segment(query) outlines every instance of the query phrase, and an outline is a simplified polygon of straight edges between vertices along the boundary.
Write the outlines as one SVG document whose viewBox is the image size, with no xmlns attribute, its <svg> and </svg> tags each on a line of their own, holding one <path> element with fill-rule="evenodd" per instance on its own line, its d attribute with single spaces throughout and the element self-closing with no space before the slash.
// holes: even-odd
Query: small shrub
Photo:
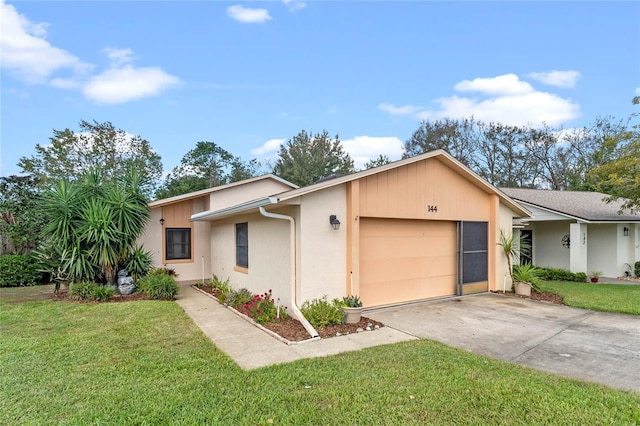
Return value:
<svg viewBox="0 0 640 426">
<path fill-rule="evenodd" d="M 73 299 L 80 300 L 91 300 L 93 295 L 94 289 L 97 285 L 96 283 L 89 281 L 82 281 L 69 284 L 68 296 Z"/>
<path fill-rule="evenodd" d="M 636 261 L 634 265 L 634 273 L 636 277 L 640 277 L 640 261 Z"/>
<path fill-rule="evenodd" d="M 151 267 L 152 261 L 152 256 L 150 251 L 144 251 L 143 246 L 137 246 L 124 263 L 124 267 L 135 281 L 139 280 L 139 279 L 148 274 Z"/>
<path fill-rule="evenodd" d="M 254 296 L 248 289 L 244 288 L 237 291 L 232 291 L 225 296 L 223 302 L 221 299 L 221 302 L 228 306 L 235 307 L 233 308 L 238 308 L 246 304 L 252 300 Z"/>
<path fill-rule="evenodd" d="M 178 285 L 173 277 L 164 273 L 154 273 L 146 276 L 141 279 L 138 284 L 139 289 L 153 299 L 160 300 L 173 300 L 178 292 Z"/>
<path fill-rule="evenodd" d="M 30 255 L 8 254 L 0 256 L 0 287 L 7 287 L 30 286 L 39 284 L 42 279 L 42 274 L 39 270 L 38 265 Z"/>
<path fill-rule="evenodd" d="M 525 282 L 530 283 L 533 290 L 539 291 L 539 270 L 534 266 L 530 264 L 524 264 L 520 265 L 513 265 L 513 276 L 514 282 Z"/>
<path fill-rule="evenodd" d="M 362 303 L 358 296 L 352 295 L 350 295 L 352 296 L 344 297 L 342 301 L 345 307 L 355 308 L 358 307 L 362 307 Z"/>
<path fill-rule="evenodd" d="M 213 275 L 211 282 L 212 288 L 216 290 L 218 294 L 218 298 L 221 303 L 225 303 L 227 297 L 233 290 L 229 284 L 229 280 L 228 277 L 225 281 L 221 281 L 216 275 Z"/>
<path fill-rule="evenodd" d="M 319 299 L 314 299 L 310 302 L 306 300 L 300 309 L 305 318 L 311 323 L 314 328 L 320 327 L 332 324 L 340 324 L 343 320 L 343 314 L 342 310 L 343 302 L 337 299 L 330 302 L 327 299 L 326 295 Z"/>
<path fill-rule="evenodd" d="M 96 285 L 92 290 L 91 299 L 104 302 L 111 299 L 115 293 L 115 288 L 110 286 L 100 285 Z"/>
<path fill-rule="evenodd" d="M 554 281 L 561 281 L 582 282 L 586 282 L 586 274 L 582 273 L 573 273 L 568 270 L 560 268 L 549 268 L 537 267 L 540 279 Z"/>
<path fill-rule="evenodd" d="M 579 282 L 586 282 L 587 280 L 587 274 L 583 272 L 580 272 L 575 274 L 576 280 L 574 281 Z"/>
<path fill-rule="evenodd" d="M 278 310 L 278 305 L 272 297 L 272 289 L 262 294 L 256 294 L 251 301 L 243 305 L 244 312 L 256 322 L 262 324 L 279 321 L 288 317 L 285 311 L 287 306 L 281 306 Z"/>
<path fill-rule="evenodd" d="M 163 267 L 161 268 L 155 268 L 149 271 L 149 275 L 164 275 L 176 278 L 178 277 L 178 275 L 174 269 L 170 268 Z"/>
</svg>

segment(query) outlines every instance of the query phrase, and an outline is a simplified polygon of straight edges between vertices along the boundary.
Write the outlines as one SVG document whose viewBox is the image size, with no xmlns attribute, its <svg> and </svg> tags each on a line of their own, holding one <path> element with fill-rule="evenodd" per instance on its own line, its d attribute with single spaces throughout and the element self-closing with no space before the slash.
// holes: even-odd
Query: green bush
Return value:
<svg viewBox="0 0 640 426">
<path fill-rule="evenodd" d="M 534 266 L 530 264 L 519 264 L 513 266 L 513 278 L 514 282 L 526 282 L 531 284 L 532 289 L 539 291 L 539 269 Z"/>
<path fill-rule="evenodd" d="M 228 278 L 224 281 L 222 281 L 214 274 L 211 281 L 211 286 L 219 292 L 220 294 L 225 296 L 229 294 L 233 291 L 229 284 L 229 280 Z M 223 299 L 221 301 L 224 303 Z"/>
<path fill-rule="evenodd" d="M 150 274 L 142 278 L 138 283 L 138 288 L 143 292 L 153 299 L 162 300 L 173 300 L 178 292 L 178 285 L 173 277 L 164 273 L 153 273 L 155 274 Z"/>
<path fill-rule="evenodd" d="M 115 289 L 110 286 L 100 285 L 90 281 L 82 281 L 80 282 L 70 284 L 68 294 L 70 298 L 78 300 L 84 300 L 107 301 L 111 299 L 115 293 Z"/>
<path fill-rule="evenodd" d="M 634 265 L 634 273 L 636 277 L 640 277 L 640 261 L 636 261 Z"/>
<path fill-rule="evenodd" d="M 225 305 L 237 308 L 246 304 L 250 302 L 254 297 L 252 293 L 246 288 L 243 288 L 237 291 L 232 291 L 224 296 L 222 301 Z"/>
<path fill-rule="evenodd" d="M 585 273 L 573 273 L 568 270 L 560 268 L 551 268 L 537 267 L 539 273 L 539 277 L 544 280 L 555 281 L 586 282 L 587 277 Z"/>
<path fill-rule="evenodd" d="M 306 300 L 300 309 L 305 318 L 311 323 L 314 328 L 320 327 L 332 324 L 339 324 L 343 322 L 343 313 L 341 308 L 344 305 L 341 300 L 335 299 L 329 303 L 326 295 L 319 299 L 314 299 L 310 302 Z"/>
<path fill-rule="evenodd" d="M 148 274 L 152 263 L 152 256 L 150 251 L 144 251 L 143 247 L 139 246 L 129 255 L 124 264 L 124 267 L 135 281 L 139 280 L 139 279 Z"/>
<path fill-rule="evenodd" d="M 39 270 L 38 265 L 30 255 L 6 254 L 0 256 L 0 287 L 7 287 L 30 286 L 39 284 L 42 279 L 42 274 Z"/>
<path fill-rule="evenodd" d="M 164 268 L 156 268 L 149 271 L 149 275 L 165 275 L 177 278 L 178 276 L 174 269 L 170 268 L 162 267 Z"/>
</svg>

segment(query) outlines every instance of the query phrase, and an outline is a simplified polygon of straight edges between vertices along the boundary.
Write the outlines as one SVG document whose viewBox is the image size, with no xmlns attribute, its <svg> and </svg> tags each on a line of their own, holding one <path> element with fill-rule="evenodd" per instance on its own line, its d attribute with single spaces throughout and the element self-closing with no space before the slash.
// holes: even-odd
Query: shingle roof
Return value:
<svg viewBox="0 0 640 426">
<path fill-rule="evenodd" d="M 590 221 L 633 221 L 640 222 L 640 215 L 621 210 L 622 201 L 613 201 L 608 204 L 605 200 L 609 195 L 597 192 L 565 191 L 539 190 L 533 189 L 499 188 L 507 195 L 516 200 L 547 209 L 563 214 Z"/>
</svg>

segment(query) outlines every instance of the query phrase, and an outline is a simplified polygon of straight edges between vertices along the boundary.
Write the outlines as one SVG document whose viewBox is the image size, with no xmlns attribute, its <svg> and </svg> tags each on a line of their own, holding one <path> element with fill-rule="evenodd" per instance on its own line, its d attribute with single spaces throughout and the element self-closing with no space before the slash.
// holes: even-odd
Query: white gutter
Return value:
<svg viewBox="0 0 640 426">
<path fill-rule="evenodd" d="M 290 242 L 291 286 L 291 309 L 295 315 L 300 321 L 312 338 L 319 339 L 318 333 L 304 316 L 297 305 L 297 290 L 296 282 L 297 278 L 296 257 L 296 239 L 295 220 L 293 217 L 269 212 L 265 210 L 264 206 L 259 206 L 259 210 L 262 215 L 269 218 L 284 220 L 288 220 L 290 224 Z"/>
</svg>

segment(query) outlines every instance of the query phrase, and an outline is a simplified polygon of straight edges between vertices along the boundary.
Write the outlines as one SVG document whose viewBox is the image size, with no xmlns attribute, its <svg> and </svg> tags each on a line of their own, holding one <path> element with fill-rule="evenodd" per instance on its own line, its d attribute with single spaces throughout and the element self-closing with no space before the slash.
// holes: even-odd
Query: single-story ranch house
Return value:
<svg viewBox="0 0 640 426">
<path fill-rule="evenodd" d="M 634 262 L 640 260 L 640 215 L 622 211 L 620 201 L 606 202 L 607 194 L 595 192 L 565 191 L 502 188 L 502 191 L 532 212 L 532 217 L 521 220 L 520 229 L 514 229 L 514 233 L 520 232 L 521 239 L 532 246 L 532 259 L 527 259 L 536 266 L 568 269 L 574 272 L 586 272 L 598 271 L 608 277 L 617 277 L 633 270 Z"/>
<path fill-rule="evenodd" d="M 510 232 L 514 218 L 530 217 L 529 211 L 466 167 L 447 153 L 439 150 L 300 188 L 273 175 L 264 176 L 150 203 L 152 218 L 139 242 L 154 253 L 154 263 L 175 269 L 181 281 L 195 281 L 215 275 L 230 282 L 235 289 L 246 287 L 256 294 L 269 290 L 290 308 L 326 294 L 329 299 L 355 294 L 360 296 L 365 307 L 378 307 L 436 298 L 482 292 L 510 287 L 506 261 L 497 244 L 501 229 Z"/>
</svg>

